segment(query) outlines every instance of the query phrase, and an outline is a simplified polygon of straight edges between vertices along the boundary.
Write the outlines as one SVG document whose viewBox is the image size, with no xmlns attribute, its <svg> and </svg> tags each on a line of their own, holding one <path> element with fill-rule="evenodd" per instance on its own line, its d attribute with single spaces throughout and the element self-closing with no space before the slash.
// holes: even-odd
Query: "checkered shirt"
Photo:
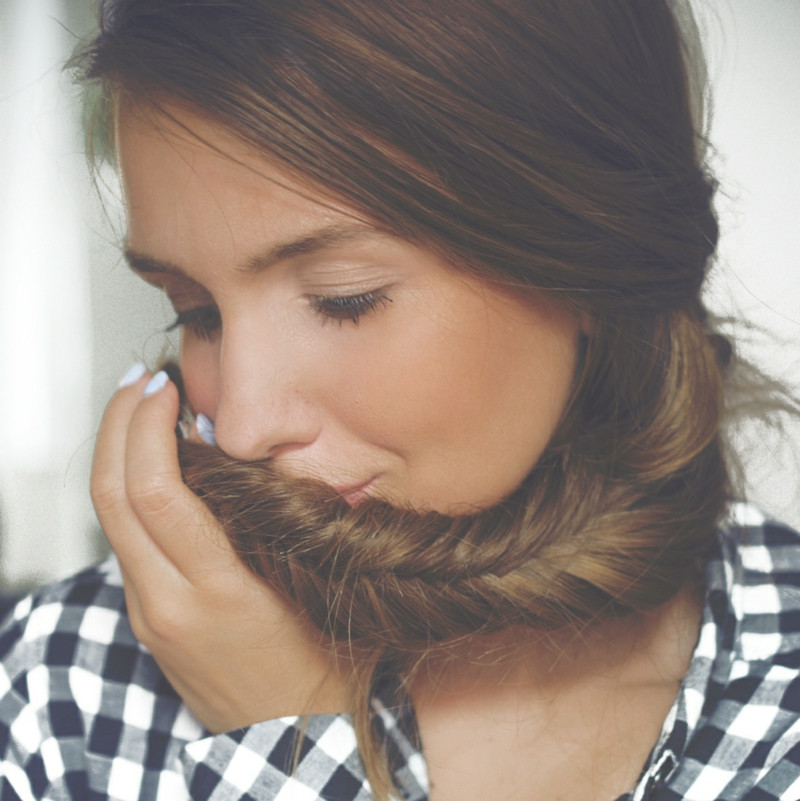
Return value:
<svg viewBox="0 0 800 801">
<path fill-rule="evenodd" d="M 107 563 L 20 601 L 0 631 L 0 801 L 182 801 L 366 801 L 372 797 L 357 751 L 350 717 L 334 715 L 276 719 L 217 736 L 209 735 L 180 701 L 145 648 L 135 640 L 125 615 L 121 578 L 115 561 Z M 706 605 L 698 643 L 688 672 L 636 788 L 618 801 L 800 801 L 800 536 L 743 504 L 733 506 L 729 522 L 720 530 L 718 552 L 709 563 Z M 372 706 L 403 801 L 424 801 L 427 797 L 427 770 L 419 748 L 413 712 L 409 707 L 393 708 L 377 698 Z"/>
</svg>

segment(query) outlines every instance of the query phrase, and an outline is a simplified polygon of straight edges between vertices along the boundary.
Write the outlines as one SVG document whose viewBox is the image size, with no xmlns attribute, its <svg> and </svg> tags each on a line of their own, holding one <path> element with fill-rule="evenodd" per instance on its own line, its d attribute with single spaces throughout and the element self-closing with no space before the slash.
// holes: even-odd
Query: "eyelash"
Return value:
<svg viewBox="0 0 800 801">
<path fill-rule="evenodd" d="M 349 320 L 357 326 L 363 315 L 374 312 L 392 302 L 390 298 L 382 291 L 375 291 L 357 295 L 333 296 L 311 296 L 310 301 L 312 308 L 323 318 L 323 322 L 329 319 L 337 320 L 341 323 L 345 320 Z"/>
<path fill-rule="evenodd" d="M 216 306 L 199 306 L 178 313 L 173 323 L 166 328 L 165 332 L 171 332 L 179 328 L 188 328 L 191 333 L 199 339 L 206 341 L 211 340 L 215 333 L 221 325 L 221 320 Z"/>
<path fill-rule="evenodd" d="M 392 301 L 383 291 L 375 291 L 357 295 L 335 296 L 311 296 L 309 299 L 312 309 L 322 317 L 324 322 L 330 319 L 337 320 L 341 323 L 347 319 L 358 325 L 362 316 L 376 311 Z M 213 306 L 201 306 L 178 313 L 175 320 L 164 331 L 171 332 L 179 328 L 188 328 L 193 335 L 202 340 L 210 340 L 221 325 L 221 321 L 218 310 Z"/>
</svg>

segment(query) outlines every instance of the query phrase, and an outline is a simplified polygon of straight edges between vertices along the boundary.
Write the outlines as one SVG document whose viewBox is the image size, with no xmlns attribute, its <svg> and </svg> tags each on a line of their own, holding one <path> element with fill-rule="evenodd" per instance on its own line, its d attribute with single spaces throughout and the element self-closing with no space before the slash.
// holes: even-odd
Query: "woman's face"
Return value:
<svg viewBox="0 0 800 801">
<path fill-rule="evenodd" d="M 354 504 L 365 495 L 451 513 L 493 505 L 516 488 L 540 456 L 561 417 L 571 389 L 576 360 L 578 324 L 574 317 L 547 304 L 516 299 L 456 270 L 430 252 L 392 236 L 346 208 L 333 206 L 315 191 L 297 183 L 218 124 L 173 107 L 171 117 L 123 106 L 118 117 L 118 151 L 128 216 L 128 257 L 133 269 L 168 293 L 182 324 L 182 371 L 189 403 L 215 422 L 217 444 L 230 456 L 247 461 L 269 457 L 290 476 L 321 478 Z"/>
</svg>

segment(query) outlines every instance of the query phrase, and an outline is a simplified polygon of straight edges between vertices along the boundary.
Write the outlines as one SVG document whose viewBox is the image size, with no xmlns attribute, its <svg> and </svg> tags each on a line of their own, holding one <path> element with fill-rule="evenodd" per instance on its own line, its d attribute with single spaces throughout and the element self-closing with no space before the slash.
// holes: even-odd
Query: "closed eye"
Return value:
<svg viewBox="0 0 800 801">
<path fill-rule="evenodd" d="M 188 330 L 193 335 L 202 340 L 208 341 L 214 337 L 221 327 L 221 319 L 217 306 L 209 305 L 196 307 L 179 312 L 171 325 L 166 328 L 166 332 L 170 332 L 179 328 Z"/>
<path fill-rule="evenodd" d="M 376 312 L 393 301 L 382 291 L 375 291 L 356 295 L 336 296 L 310 296 L 310 302 L 312 307 L 324 320 L 331 319 L 342 321 L 349 320 L 357 325 L 363 315 Z"/>
</svg>

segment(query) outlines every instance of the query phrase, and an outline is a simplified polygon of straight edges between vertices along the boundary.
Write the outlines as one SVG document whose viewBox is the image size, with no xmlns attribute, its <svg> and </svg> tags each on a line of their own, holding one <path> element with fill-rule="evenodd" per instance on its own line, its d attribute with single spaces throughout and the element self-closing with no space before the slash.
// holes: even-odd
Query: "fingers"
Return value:
<svg viewBox="0 0 800 801">
<path fill-rule="evenodd" d="M 182 483 L 177 457 L 177 442 L 173 432 L 177 421 L 178 401 L 176 390 L 163 372 L 157 374 L 146 387 L 143 395 L 131 411 L 123 451 L 127 495 L 131 504 L 139 515 L 145 518 L 158 518 L 162 513 L 170 514 L 175 505 L 176 491 Z"/>
<path fill-rule="evenodd" d="M 143 527 L 133 507 L 128 491 L 126 461 L 127 443 L 133 414 L 143 399 L 144 390 L 152 376 L 145 371 L 133 383 L 120 389 L 113 397 L 106 408 L 98 433 L 92 470 L 91 485 L 92 500 L 102 527 L 124 570 L 133 574 L 149 571 L 149 575 L 164 578 L 164 571 L 171 571 L 171 566 L 156 542 Z"/>
<path fill-rule="evenodd" d="M 106 408 L 98 432 L 91 474 L 91 494 L 93 503 L 101 523 L 112 535 L 115 531 L 114 527 L 107 525 L 131 513 L 125 486 L 125 454 L 128 431 L 133 412 L 140 401 L 145 387 L 151 376 L 144 371 L 131 385 L 119 390 L 112 398 Z"/>
<path fill-rule="evenodd" d="M 237 561 L 221 526 L 205 504 L 185 486 L 181 475 L 177 452 L 177 440 L 174 434 L 179 405 L 177 388 L 168 381 L 161 389 L 143 397 L 132 413 L 127 436 L 125 458 L 126 488 L 130 503 L 138 519 L 161 549 L 186 578 L 191 581 L 223 566 Z"/>
<path fill-rule="evenodd" d="M 177 387 L 165 377 L 152 383 L 150 374 L 144 374 L 132 384 L 119 390 L 109 402 L 99 430 L 92 473 L 92 498 L 101 524 L 125 571 L 138 587 L 152 586 L 157 581 L 183 579 L 192 582 L 212 568 L 234 563 L 235 557 L 222 528 L 208 509 L 183 483 L 177 456 L 177 441 L 174 433 L 179 404 Z"/>
<path fill-rule="evenodd" d="M 92 495 L 101 522 L 120 562 L 130 623 L 135 634 L 154 656 L 165 675 L 193 711 L 211 730 L 222 731 L 263 719 L 304 711 L 322 698 L 319 690 L 327 680 L 343 692 L 329 701 L 326 688 L 325 710 L 345 708 L 346 682 L 334 671 L 328 650 L 320 646 L 320 634 L 289 604 L 238 560 L 222 528 L 205 505 L 182 483 L 174 431 L 180 402 L 174 383 L 150 384 L 151 375 L 145 374 L 118 391 L 109 403 L 99 431 L 92 478 Z M 214 430 L 195 428 L 189 432 L 192 439 L 202 439 Z"/>
</svg>

